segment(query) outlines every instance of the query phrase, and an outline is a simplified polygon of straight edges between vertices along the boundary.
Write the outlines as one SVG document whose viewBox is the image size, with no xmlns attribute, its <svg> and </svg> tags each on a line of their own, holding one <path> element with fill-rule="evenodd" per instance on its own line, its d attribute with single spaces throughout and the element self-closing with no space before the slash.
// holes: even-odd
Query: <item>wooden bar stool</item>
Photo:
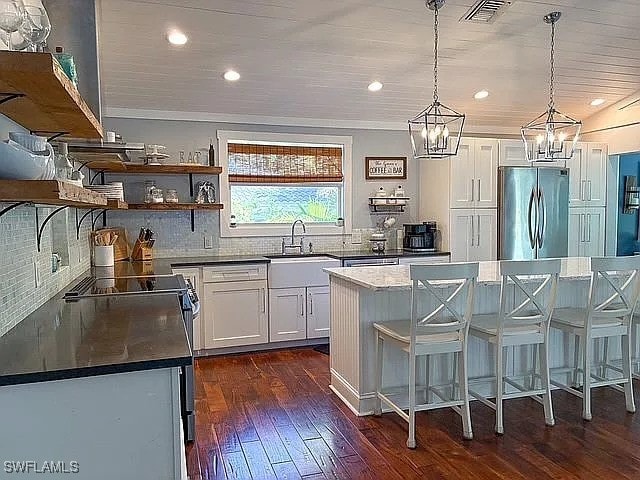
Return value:
<svg viewBox="0 0 640 480">
<path fill-rule="evenodd" d="M 635 412 L 632 380 L 631 357 L 631 333 L 633 312 L 640 293 L 640 256 L 631 257 L 595 257 L 591 259 L 591 278 L 589 290 L 588 304 L 586 308 L 562 308 L 554 310 L 551 326 L 576 336 L 576 348 L 573 368 L 574 372 L 573 379 L 574 387 L 555 381 L 551 384 L 583 399 L 583 419 L 592 420 L 591 403 L 591 389 L 602 386 L 609 386 L 625 393 L 626 408 L 628 412 Z M 593 372 L 593 340 L 602 338 L 607 346 L 609 338 L 621 336 L 622 369 L 609 364 L 607 358 L 599 375 Z M 576 389 L 579 373 L 582 378 L 582 392 Z M 618 374 L 617 378 L 607 378 L 606 373 L 610 370 Z"/>
<path fill-rule="evenodd" d="M 415 449 L 415 412 L 446 407 L 452 407 L 462 418 L 464 439 L 472 439 L 472 430 L 469 406 L 467 363 L 467 345 L 469 322 L 473 312 L 473 297 L 479 268 L 478 263 L 463 263 L 465 264 L 410 265 L 410 275 L 412 282 L 411 299 L 411 319 L 374 323 L 377 335 L 376 398 L 375 414 L 381 415 L 382 401 L 409 423 L 407 447 Z M 416 357 L 453 353 L 458 363 L 458 388 L 454 377 L 450 399 L 439 389 L 430 386 L 428 373 L 426 382 L 427 401 L 423 404 L 416 405 Z M 408 355 L 408 369 L 409 385 L 408 410 L 391 399 L 392 392 L 382 391 L 383 349 L 386 342 L 399 348 Z M 442 402 L 431 403 L 429 392 L 435 394 Z M 460 392 L 456 399 L 455 392 Z"/>
<path fill-rule="evenodd" d="M 549 329 L 551 314 L 555 305 L 558 278 L 561 267 L 561 259 L 525 261 L 504 261 L 500 263 L 502 278 L 499 311 L 494 314 L 473 315 L 469 333 L 496 346 L 496 379 L 495 402 L 491 402 L 487 397 L 473 390 L 469 390 L 472 396 L 496 411 L 496 420 L 495 431 L 499 434 L 504 434 L 503 417 L 503 400 L 528 396 L 543 404 L 546 425 L 554 425 L 548 362 Z M 535 364 L 528 387 L 507 376 L 505 347 L 535 345 L 540 359 L 540 374 L 535 373 Z M 514 387 L 515 391 L 507 393 L 506 385 Z M 536 380 L 541 379 L 539 388 Z"/>
</svg>

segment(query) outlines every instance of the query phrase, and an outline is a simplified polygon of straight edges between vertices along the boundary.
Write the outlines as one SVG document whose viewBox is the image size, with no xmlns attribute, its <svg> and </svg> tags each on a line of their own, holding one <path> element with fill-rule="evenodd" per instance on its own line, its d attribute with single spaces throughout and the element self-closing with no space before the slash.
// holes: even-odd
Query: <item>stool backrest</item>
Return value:
<svg viewBox="0 0 640 480">
<path fill-rule="evenodd" d="M 479 263 L 470 263 L 436 264 L 432 265 L 410 265 L 410 274 L 412 282 L 412 302 L 411 341 L 415 343 L 416 331 L 417 327 L 421 327 L 423 332 L 434 334 L 454 332 L 467 333 L 473 310 L 474 293 L 479 269 Z M 423 291 L 431 299 L 436 300 L 428 305 L 432 309 L 426 316 L 419 314 L 420 308 L 420 298 Z M 455 288 L 452 293 L 446 294 L 451 288 Z M 443 317 L 447 320 L 442 321 Z"/>
<path fill-rule="evenodd" d="M 561 268 L 561 259 L 541 259 L 539 260 L 515 261 L 501 261 L 500 268 L 502 277 L 500 309 L 498 317 L 498 331 L 500 335 L 511 327 L 532 326 L 537 326 L 539 333 L 548 334 L 550 319 L 556 302 L 558 278 Z M 514 285 L 514 296 L 511 297 L 510 284 Z M 522 298 L 521 303 L 516 302 L 516 298 Z M 509 297 L 514 298 L 512 303 Z"/>
<path fill-rule="evenodd" d="M 627 324 L 633 315 L 640 292 L 640 256 L 631 256 L 627 257 L 591 257 L 591 269 L 592 273 L 589 294 L 587 327 L 590 327 L 593 316 L 615 318 L 622 318 Z"/>
</svg>

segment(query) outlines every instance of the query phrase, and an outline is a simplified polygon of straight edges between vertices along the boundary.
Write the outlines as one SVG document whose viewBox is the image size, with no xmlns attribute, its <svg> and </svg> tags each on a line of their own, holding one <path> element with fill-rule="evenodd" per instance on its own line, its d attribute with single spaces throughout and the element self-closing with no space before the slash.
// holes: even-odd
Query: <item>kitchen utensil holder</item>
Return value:
<svg viewBox="0 0 640 480">
<path fill-rule="evenodd" d="M 149 246 L 149 241 L 142 241 L 138 239 L 135 244 L 132 252 L 131 257 L 133 261 L 149 261 L 153 259 L 153 251 L 151 246 Z"/>
<path fill-rule="evenodd" d="M 94 266 L 101 267 L 109 267 L 114 265 L 114 250 L 113 245 L 104 246 L 100 245 L 94 245 Z"/>
</svg>

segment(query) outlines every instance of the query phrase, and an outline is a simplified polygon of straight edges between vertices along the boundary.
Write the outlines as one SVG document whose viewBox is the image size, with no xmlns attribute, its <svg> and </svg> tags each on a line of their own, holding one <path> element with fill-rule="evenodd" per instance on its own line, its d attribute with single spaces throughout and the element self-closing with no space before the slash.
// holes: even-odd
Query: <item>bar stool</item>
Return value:
<svg viewBox="0 0 640 480">
<path fill-rule="evenodd" d="M 591 277 L 587 308 L 560 308 L 553 312 L 551 326 L 576 336 L 573 381 L 575 387 L 578 383 L 578 374 L 582 374 L 582 391 L 553 380 L 552 384 L 583 399 L 583 419 L 592 420 L 591 403 L 591 389 L 602 386 L 610 386 L 616 390 L 625 392 L 626 410 L 632 413 L 636 410 L 633 393 L 631 361 L 631 339 L 632 317 L 640 291 L 640 257 L 595 257 L 591 259 Z M 621 336 L 622 368 L 618 368 L 608 364 L 606 360 L 600 375 L 594 374 L 592 370 L 593 344 L 594 339 L 604 339 L 606 346 L 610 337 Z M 617 378 L 605 378 L 608 369 L 622 375 Z"/>
<path fill-rule="evenodd" d="M 467 344 L 469 323 L 473 310 L 473 298 L 479 268 L 478 263 L 462 263 L 464 264 L 410 265 L 410 276 L 412 281 L 411 298 L 411 319 L 374 323 L 377 337 L 376 361 L 376 396 L 375 415 L 381 415 L 382 401 L 409 424 L 407 448 L 415 448 L 415 412 L 437 408 L 452 407 L 462 418 L 464 439 L 472 439 L 472 429 L 469 406 L 467 363 Z M 428 372 L 425 390 L 427 394 L 426 403 L 416 405 L 416 361 L 418 356 L 453 353 L 458 363 L 458 388 L 454 377 L 451 399 L 440 390 L 430 386 Z M 386 341 L 408 354 L 409 400 L 408 412 L 391 399 L 391 392 L 382 392 L 383 351 Z M 430 402 L 430 391 L 443 401 L 436 403 Z M 455 392 L 459 392 L 459 398 L 455 398 Z"/>
<path fill-rule="evenodd" d="M 551 314 L 555 305 L 558 277 L 561 267 L 561 259 L 517 261 L 502 261 L 500 267 L 502 277 L 499 312 L 492 314 L 473 315 L 469 333 L 495 346 L 496 354 L 495 371 L 496 375 L 495 403 L 472 389 L 470 394 L 484 404 L 496 411 L 496 420 L 495 431 L 499 434 L 504 434 L 503 417 L 503 400 L 528 396 L 543 404 L 544 408 L 545 423 L 550 426 L 554 425 L 548 362 L 549 329 Z M 540 358 L 540 374 L 535 373 L 535 351 L 534 354 L 534 365 L 529 386 L 525 386 L 507 376 L 505 347 L 535 345 Z M 514 387 L 516 391 L 507 393 L 506 388 L 507 384 Z M 538 389 L 536 381 L 539 376 L 541 381 Z M 520 304 L 515 298 L 522 298 Z"/>
</svg>

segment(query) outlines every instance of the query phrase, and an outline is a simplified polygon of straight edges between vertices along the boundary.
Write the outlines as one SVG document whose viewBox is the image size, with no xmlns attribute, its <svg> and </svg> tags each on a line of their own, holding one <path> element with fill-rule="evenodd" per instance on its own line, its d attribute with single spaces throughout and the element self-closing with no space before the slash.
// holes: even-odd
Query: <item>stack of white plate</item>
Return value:
<svg viewBox="0 0 640 480">
<path fill-rule="evenodd" d="M 113 182 L 103 185 L 90 185 L 85 187 L 97 193 L 105 195 L 108 199 L 115 199 L 119 200 L 124 201 L 124 197 L 123 182 Z"/>
</svg>

